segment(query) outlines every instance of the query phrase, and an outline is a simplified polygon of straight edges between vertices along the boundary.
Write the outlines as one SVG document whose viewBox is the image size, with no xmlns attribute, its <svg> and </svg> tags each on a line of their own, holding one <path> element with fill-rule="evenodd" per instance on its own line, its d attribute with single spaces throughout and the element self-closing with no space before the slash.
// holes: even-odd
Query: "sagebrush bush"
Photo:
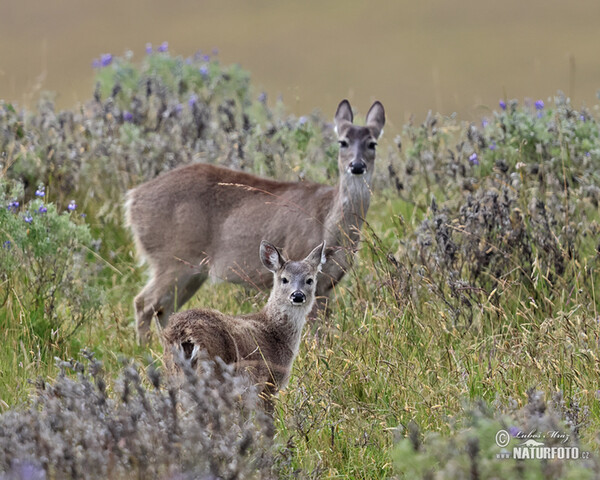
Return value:
<svg viewBox="0 0 600 480">
<path fill-rule="evenodd" d="M 594 479 L 600 477 L 600 463 L 579 444 L 577 430 L 563 421 L 560 410 L 562 399 L 559 395 L 547 404 L 541 392 L 530 391 L 527 405 L 517 409 L 513 408 L 504 415 L 496 413 L 483 403 L 468 407 L 466 418 L 460 422 L 448 438 L 435 433 L 422 434 L 416 424 L 410 424 L 407 429 L 407 437 L 399 440 L 394 452 L 394 458 L 397 470 L 404 478 L 416 479 L 458 479 L 467 478 L 484 480 L 518 478 L 539 479 L 575 478 L 580 479 Z M 544 447 L 559 447 L 571 449 L 576 448 L 578 458 L 566 458 L 567 454 L 563 453 L 564 457 L 544 460 L 536 458 L 518 459 L 512 456 L 512 448 L 522 446 L 529 438 L 539 443 L 534 449 Z M 498 432 L 508 432 L 510 440 L 503 448 L 496 443 Z"/>
<path fill-rule="evenodd" d="M 270 451 L 273 422 L 256 408 L 258 399 L 257 392 L 247 385 L 247 381 L 235 375 L 232 368 L 224 364 L 220 365 L 221 378 L 212 375 L 215 363 L 206 361 L 201 376 L 191 369 L 184 368 L 184 380 L 179 389 L 162 383 L 166 380 L 151 364 L 147 368 L 148 380 L 142 379 L 138 367 L 126 361 L 113 393 L 105 380 L 101 365 L 90 352 L 84 351 L 82 361 L 59 361 L 60 374 L 52 384 L 39 379 L 36 383 L 36 394 L 30 408 L 23 411 L 15 410 L 0 415 L 0 472 L 5 472 L 0 478 L 93 479 L 118 479 L 141 478 L 177 479 L 216 478 L 241 479 L 272 478 L 272 459 Z"/>
</svg>

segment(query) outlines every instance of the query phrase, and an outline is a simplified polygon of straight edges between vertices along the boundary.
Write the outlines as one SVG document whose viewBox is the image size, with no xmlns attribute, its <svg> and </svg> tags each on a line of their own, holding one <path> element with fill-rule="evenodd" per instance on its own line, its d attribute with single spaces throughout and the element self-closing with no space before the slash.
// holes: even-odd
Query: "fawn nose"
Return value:
<svg viewBox="0 0 600 480">
<path fill-rule="evenodd" d="M 361 175 L 365 173 L 366 169 L 366 164 L 361 160 L 357 161 L 353 161 L 350 165 L 349 168 L 351 173 L 355 175 Z"/>
<path fill-rule="evenodd" d="M 303 292 L 299 291 L 296 291 L 291 294 L 291 302 L 294 304 L 303 304 L 306 300 L 306 296 Z"/>
</svg>

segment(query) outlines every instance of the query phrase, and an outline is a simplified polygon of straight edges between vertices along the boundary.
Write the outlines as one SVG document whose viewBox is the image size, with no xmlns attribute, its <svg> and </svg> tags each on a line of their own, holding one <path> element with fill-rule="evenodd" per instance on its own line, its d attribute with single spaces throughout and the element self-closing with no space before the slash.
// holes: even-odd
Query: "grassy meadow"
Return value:
<svg viewBox="0 0 600 480">
<path fill-rule="evenodd" d="M 232 375 L 221 385 L 208 378 L 196 379 L 178 395 L 160 377 L 162 349 L 156 337 L 148 349 L 136 346 L 132 300 L 144 283 L 144 268 L 138 265 L 132 240 L 122 221 L 122 201 L 126 190 L 186 162 L 209 162 L 281 179 L 336 183 L 337 142 L 329 119 L 318 114 L 297 118 L 253 87 L 248 72 L 205 55 L 186 59 L 165 52 L 152 52 L 139 65 L 128 58 L 99 57 L 96 87 L 89 102 L 76 109 L 59 111 L 44 97 L 33 112 L 0 101 L 0 333 L 0 478 L 12 478 L 595 478 L 599 477 L 600 369 L 599 265 L 600 137 L 597 108 L 581 109 L 559 93 L 554 99 L 503 100 L 475 124 L 431 113 L 422 124 L 409 123 L 396 132 L 387 129 L 378 149 L 372 200 L 356 262 L 332 296 L 330 314 L 306 328 L 289 387 L 278 396 L 273 422 L 253 410 L 252 392 L 246 392 Z M 511 432 L 511 446 L 523 442 L 520 432 L 560 432 L 583 453 L 578 460 L 498 460 L 497 431 Z M 268 294 L 221 283 L 203 287 L 187 307 L 208 306 L 229 313 L 246 313 L 262 307 Z M 545 446 L 559 445 L 562 440 L 546 436 Z M 367 105 L 359 104 L 359 122 Z"/>
</svg>

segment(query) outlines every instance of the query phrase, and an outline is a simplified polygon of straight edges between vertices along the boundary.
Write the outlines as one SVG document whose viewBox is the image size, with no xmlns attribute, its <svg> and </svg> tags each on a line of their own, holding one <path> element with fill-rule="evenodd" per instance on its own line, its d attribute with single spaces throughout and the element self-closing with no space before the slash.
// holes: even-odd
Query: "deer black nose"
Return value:
<svg viewBox="0 0 600 480">
<path fill-rule="evenodd" d="M 297 304 L 301 304 L 305 302 L 306 300 L 306 295 L 302 292 L 300 291 L 296 291 L 291 294 L 291 299 L 292 303 Z"/>
<path fill-rule="evenodd" d="M 366 164 L 362 161 L 355 161 L 357 162 L 352 162 L 350 165 L 350 172 L 355 175 L 361 175 L 365 173 L 366 169 Z"/>
</svg>

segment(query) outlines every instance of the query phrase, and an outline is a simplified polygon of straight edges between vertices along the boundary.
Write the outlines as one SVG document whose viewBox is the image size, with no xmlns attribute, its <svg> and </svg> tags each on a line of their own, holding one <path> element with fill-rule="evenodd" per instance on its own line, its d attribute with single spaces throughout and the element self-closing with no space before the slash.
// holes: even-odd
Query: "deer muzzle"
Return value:
<svg viewBox="0 0 600 480">
<path fill-rule="evenodd" d="M 357 160 L 359 161 L 354 161 L 350 163 L 349 168 L 350 173 L 354 175 L 363 175 L 366 171 L 367 168 L 366 165 L 362 160 Z"/>
<path fill-rule="evenodd" d="M 300 305 L 306 302 L 306 296 L 303 292 L 299 291 L 296 291 L 291 294 L 290 299 L 292 304 L 296 305 Z"/>
</svg>

